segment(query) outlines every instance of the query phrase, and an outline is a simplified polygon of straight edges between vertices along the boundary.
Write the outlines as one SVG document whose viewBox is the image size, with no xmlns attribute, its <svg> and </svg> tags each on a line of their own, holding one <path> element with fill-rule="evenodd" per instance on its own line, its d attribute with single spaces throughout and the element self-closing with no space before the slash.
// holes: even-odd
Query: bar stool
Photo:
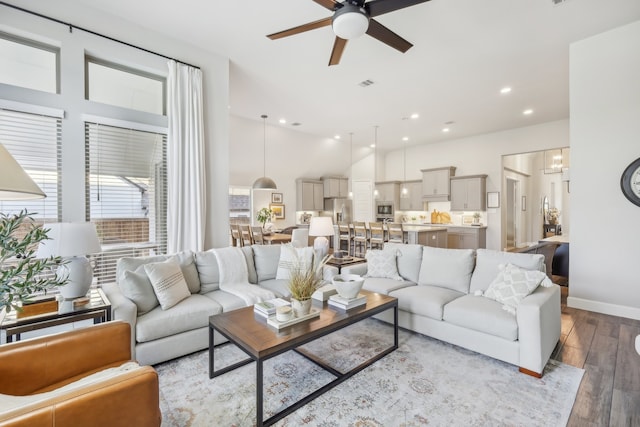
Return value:
<svg viewBox="0 0 640 427">
<path fill-rule="evenodd" d="M 354 222 L 353 225 L 354 233 L 353 237 L 354 247 L 354 255 L 362 257 L 365 253 L 368 245 L 368 239 L 366 226 L 364 222 Z M 357 251 L 357 246 L 362 250 Z"/>
<path fill-rule="evenodd" d="M 384 245 L 384 230 L 382 222 L 369 222 L 369 249 L 373 249 L 374 245 L 382 249 Z"/>
<path fill-rule="evenodd" d="M 346 249 L 349 256 L 353 255 L 353 236 L 352 231 L 348 223 L 338 223 L 339 237 L 339 247 L 342 251 L 342 244 L 346 242 Z"/>
<path fill-rule="evenodd" d="M 404 233 L 402 223 L 387 223 L 388 235 L 388 242 L 393 243 L 405 243 L 404 237 Z"/>
</svg>

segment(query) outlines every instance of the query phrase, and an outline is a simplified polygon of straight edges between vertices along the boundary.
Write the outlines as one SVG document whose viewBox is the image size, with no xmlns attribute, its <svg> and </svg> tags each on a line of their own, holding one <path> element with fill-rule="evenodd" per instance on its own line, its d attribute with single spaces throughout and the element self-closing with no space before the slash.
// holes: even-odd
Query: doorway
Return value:
<svg viewBox="0 0 640 427">
<path fill-rule="evenodd" d="M 517 209 L 517 203 L 519 191 L 519 183 L 516 179 L 507 178 L 506 183 L 506 208 L 505 206 L 506 214 L 506 245 L 505 250 L 509 251 L 517 247 L 518 243 L 517 239 L 520 223 L 519 225 L 518 215 L 516 215 Z"/>
</svg>

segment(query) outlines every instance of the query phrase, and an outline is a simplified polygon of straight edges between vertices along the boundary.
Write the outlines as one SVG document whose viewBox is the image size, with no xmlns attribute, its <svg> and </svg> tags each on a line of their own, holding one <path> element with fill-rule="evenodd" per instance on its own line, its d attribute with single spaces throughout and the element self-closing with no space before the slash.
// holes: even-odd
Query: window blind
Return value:
<svg viewBox="0 0 640 427">
<path fill-rule="evenodd" d="M 94 274 L 99 284 L 115 281 L 115 269 L 117 261 L 120 257 L 140 256 L 166 253 L 166 135 L 86 122 L 85 126 L 86 162 L 87 179 L 86 194 L 87 220 L 95 224 L 102 246 L 103 252 L 97 255 L 94 270 Z"/>
<path fill-rule="evenodd" d="M 61 152 L 61 118 L 47 116 L 4 109 L 0 109 L 0 141 L 9 152 L 43 191 L 47 197 L 42 199 L 11 201 L 0 201 L 0 211 L 5 214 L 14 214 L 24 209 L 28 210 L 39 223 L 59 222 L 61 217 L 61 182 L 60 178 Z"/>
</svg>

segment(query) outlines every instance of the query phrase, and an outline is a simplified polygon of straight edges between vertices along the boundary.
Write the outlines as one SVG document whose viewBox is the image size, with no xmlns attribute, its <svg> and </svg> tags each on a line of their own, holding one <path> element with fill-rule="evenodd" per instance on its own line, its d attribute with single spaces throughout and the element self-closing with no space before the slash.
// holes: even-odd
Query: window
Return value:
<svg viewBox="0 0 640 427">
<path fill-rule="evenodd" d="M 87 57 L 86 61 L 87 87 L 86 99 L 111 105 L 162 115 L 165 111 L 165 85 L 166 79 L 129 68 Z"/>
<path fill-rule="evenodd" d="M 87 198 L 87 220 L 95 223 L 103 250 L 97 260 L 94 274 L 98 279 L 98 284 L 115 281 L 115 266 L 118 258 L 125 256 L 136 256 L 166 253 L 166 135 L 86 122 L 85 126 L 86 138 L 86 168 L 88 177 Z"/>
<path fill-rule="evenodd" d="M 0 141 L 48 197 L 42 199 L 0 202 L 0 211 L 6 214 L 14 214 L 25 208 L 40 222 L 59 222 L 61 216 L 60 179 L 61 135 L 61 118 L 21 112 L 4 109 L 0 109 Z"/>
<path fill-rule="evenodd" d="M 53 93 L 58 93 L 58 73 L 59 49 L 35 42 L 0 33 L 0 58 L 2 58 L 2 65 L 0 69 L 0 83 Z"/>
</svg>

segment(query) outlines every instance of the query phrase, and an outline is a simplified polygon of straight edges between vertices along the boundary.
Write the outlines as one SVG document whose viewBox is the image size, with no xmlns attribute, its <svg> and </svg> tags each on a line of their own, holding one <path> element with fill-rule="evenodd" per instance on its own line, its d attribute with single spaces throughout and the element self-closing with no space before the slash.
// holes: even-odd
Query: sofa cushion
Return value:
<svg viewBox="0 0 640 427">
<path fill-rule="evenodd" d="M 544 271 L 544 256 L 540 254 L 533 254 L 506 252 L 484 249 L 478 249 L 476 252 L 476 265 L 471 279 L 470 292 L 473 293 L 478 290 L 484 291 L 497 276 L 499 265 L 509 263 L 528 270 L 535 270 Z"/>
<path fill-rule="evenodd" d="M 263 281 L 276 278 L 276 274 L 280 257 L 281 245 L 255 245 L 251 248 L 253 249 L 254 259 L 257 277 L 257 282 L 259 283 Z"/>
<path fill-rule="evenodd" d="M 418 282 L 423 253 L 423 246 L 418 244 L 385 243 L 384 248 L 397 251 L 397 260 L 396 258 L 398 272 L 404 279 L 416 283 Z"/>
<path fill-rule="evenodd" d="M 400 281 L 392 279 L 384 278 L 366 278 L 363 285 L 363 289 L 373 292 L 379 293 L 387 295 L 391 292 L 399 289 L 411 286 L 415 286 L 415 283 L 407 280 L 402 280 Z"/>
<path fill-rule="evenodd" d="M 288 280 L 278 279 L 270 279 L 260 282 L 259 285 L 261 287 L 267 289 L 271 291 L 278 297 L 291 297 L 291 292 L 289 288 Z"/>
<path fill-rule="evenodd" d="M 145 264 L 144 268 L 150 280 L 157 298 L 163 310 L 167 310 L 191 295 L 180 266 L 175 259 L 169 259 L 162 262 Z"/>
<path fill-rule="evenodd" d="M 502 309 L 502 305 L 495 301 L 485 298 L 468 294 L 451 302 L 444 307 L 444 311 L 443 320 L 456 325 L 513 341 L 518 340 L 518 325 L 515 317 Z"/>
<path fill-rule="evenodd" d="M 423 249 L 423 256 L 419 276 L 418 285 L 428 285 L 437 286 L 465 293 L 469 293 L 469 286 L 472 273 L 474 269 L 474 250 L 468 249 L 448 249 L 436 248 L 425 246 Z"/>
<path fill-rule="evenodd" d="M 241 298 L 230 293 L 220 290 L 216 290 L 203 295 L 221 306 L 223 312 L 226 312 L 241 308 L 246 307 L 245 301 Z"/>
<path fill-rule="evenodd" d="M 215 255 L 212 251 L 195 252 L 195 262 L 200 281 L 200 293 L 203 294 L 219 289 L 219 271 L 217 259 Z"/>
<path fill-rule="evenodd" d="M 241 249 L 247 263 L 248 277 L 249 283 L 253 284 L 257 284 L 258 282 L 255 264 L 254 261 L 254 257 L 253 246 L 245 246 L 241 248 Z"/>
<path fill-rule="evenodd" d="M 208 317 L 222 312 L 222 307 L 216 301 L 199 294 L 193 294 L 168 310 L 162 310 L 160 306 L 143 316 L 138 317 L 136 324 L 136 340 L 139 342 L 146 342 L 200 328 L 208 326 Z"/>
<path fill-rule="evenodd" d="M 401 281 L 404 279 L 398 274 L 397 259 L 397 251 L 393 249 L 385 249 L 383 250 L 368 250 L 365 255 L 365 259 L 367 260 L 367 273 L 362 277 L 369 278 L 386 278 Z"/>
<path fill-rule="evenodd" d="M 404 311 L 438 320 L 443 320 L 443 310 L 444 306 L 452 301 L 465 295 L 464 293 L 453 290 L 435 286 L 412 286 L 394 291 L 389 294 L 392 296 L 398 298 L 398 305 L 399 309 Z"/>
<path fill-rule="evenodd" d="M 530 294 L 544 281 L 549 282 L 545 286 L 550 286 L 551 282 L 546 273 L 536 270 L 527 270 L 510 264 L 500 266 L 498 275 L 491 283 L 487 289 L 483 294 L 484 297 L 494 300 L 503 304 L 503 309 L 514 315 L 518 306 L 523 299 Z"/>
<path fill-rule="evenodd" d="M 175 257 L 179 263 L 185 279 L 191 293 L 197 293 L 200 289 L 200 282 L 194 259 L 193 251 L 184 251 L 173 255 L 163 255 L 140 257 L 122 257 L 117 261 L 116 270 L 116 281 L 119 283 L 124 271 L 136 271 L 139 267 L 149 263 L 162 262 Z"/>
<path fill-rule="evenodd" d="M 282 245 L 275 278 L 278 279 L 286 280 L 290 279 L 292 270 L 298 270 L 305 271 L 308 269 L 313 267 L 314 257 L 314 251 L 313 247 L 308 247 L 297 248 L 290 244 Z"/>
<path fill-rule="evenodd" d="M 123 295 L 135 303 L 137 307 L 137 312 L 138 316 L 148 312 L 160 305 L 148 276 L 144 270 L 144 266 L 140 266 L 136 271 L 125 270 L 118 285 Z"/>
</svg>

